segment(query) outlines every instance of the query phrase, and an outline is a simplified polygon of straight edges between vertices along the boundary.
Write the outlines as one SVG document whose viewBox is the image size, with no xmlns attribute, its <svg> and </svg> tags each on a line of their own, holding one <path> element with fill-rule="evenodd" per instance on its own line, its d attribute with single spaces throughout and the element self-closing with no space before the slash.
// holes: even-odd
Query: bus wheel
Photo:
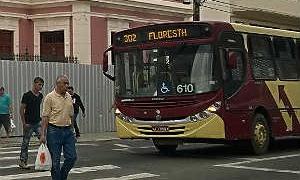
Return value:
<svg viewBox="0 0 300 180">
<path fill-rule="evenodd" d="M 158 139 L 153 139 L 153 143 L 158 151 L 162 154 L 173 154 L 175 153 L 178 146 L 178 143 L 161 143 L 163 142 Z"/>
<path fill-rule="evenodd" d="M 263 154 L 267 152 L 270 144 L 270 131 L 266 118 L 261 114 L 256 114 L 253 119 L 252 134 L 251 140 L 250 142 L 252 152 L 257 155 Z"/>
</svg>

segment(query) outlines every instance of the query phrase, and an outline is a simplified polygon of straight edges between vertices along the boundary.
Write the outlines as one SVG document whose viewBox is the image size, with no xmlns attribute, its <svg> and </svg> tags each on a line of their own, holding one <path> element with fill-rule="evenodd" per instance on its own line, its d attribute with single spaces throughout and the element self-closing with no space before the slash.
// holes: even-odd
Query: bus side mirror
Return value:
<svg viewBox="0 0 300 180">
<path fill-rule="evenodd" d="M 106 54 L 103 58 L 103 72 L 107 72 L 108 70 L 108 57 Z"/>
<path fill-rule="evenodd" d="M 238 54 L 235 52 L 229 51 L 228 54 L 227 63 L 227 67 L 230 69 L 235 69 L 237 68 L 237 64 Z"/>
<path fill-rule="evenodd" d="M 103 72 L 107 72 L 108 70 L 108 54 L 107 53 L 112 50 L 112 47 L 110 47 L 104 51 L 103 56 Z"/>
<path fill-rule="evenodd" d="M 106 77 L 113 81 L 115 80 L 115 77 L 114 77 L 106 72 L 108 72 L 108 55 L 107 53 L 112 50 L 112 46 L 110 47 L 104 51 L 103 56 L 103 63 L 102 67 L 103 73 Z"/>
</svg>

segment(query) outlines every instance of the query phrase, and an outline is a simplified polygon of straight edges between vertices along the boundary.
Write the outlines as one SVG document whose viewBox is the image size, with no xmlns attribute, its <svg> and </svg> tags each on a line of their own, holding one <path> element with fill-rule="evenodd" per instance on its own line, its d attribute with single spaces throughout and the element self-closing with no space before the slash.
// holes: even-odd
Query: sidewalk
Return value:
<svg viewBox="0 0 300 180">
<path fill-rule="evenodd" d="M 102 141 L 108 141 L 118 139 L 116 133 L 117 132 L 104 132 L 100 133 L 97 133 L 81 134 L 81 137 L 76 141 L 79 143 L 85 142 Z M 22 141 L 22 137 L 11 137 L 7 139 L 1 137 L 0 140 L 0 147 L 8 147 L 17 146 L 21 146 Z M 30 145 L 39 145 L 39 142 L 37 138 L 36 137 L 32 137 L 30 143 Z"/>
</svg>

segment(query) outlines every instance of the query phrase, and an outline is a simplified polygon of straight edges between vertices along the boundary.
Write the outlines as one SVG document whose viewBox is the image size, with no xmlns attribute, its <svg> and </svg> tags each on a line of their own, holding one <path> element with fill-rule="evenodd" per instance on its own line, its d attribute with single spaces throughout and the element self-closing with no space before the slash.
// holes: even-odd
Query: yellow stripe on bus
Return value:
<svg viewBox="0 0 300 180">
<path fill-rule="evenodd" d="M 284 108 L 288 109 L 290 107 L 286 107 L 286 105 L 283 98 L 281 97 L 280 92 L 280 85 L 282 88 L 282 92 L 281 93 L 285 93 L 289 102 L 294 110 L 295 113 L 298 120 L 298 123 L 300 123 L 300 111 L 294 108 L 300 108 L 300 82 L 298 81 L 282 81 L 276 80 L 278 81 L 266 81 L 266 85 L 267 85 L 276 103 L 278 108 Z M 291 131 L 293 127 L 292 126 L 292 119 L 291 114 L 285 110 L 282 110 L 281 113 L 287 127 L 287 131 Z"/>
</svg>

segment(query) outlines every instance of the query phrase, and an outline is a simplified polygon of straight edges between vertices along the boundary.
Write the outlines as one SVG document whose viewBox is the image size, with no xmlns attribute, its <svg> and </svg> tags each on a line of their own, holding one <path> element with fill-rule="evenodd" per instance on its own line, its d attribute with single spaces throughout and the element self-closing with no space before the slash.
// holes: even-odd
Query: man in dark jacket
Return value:
<svg viewBox="0 0 300 180">
<path fill-rule="evenodd" d="M 71 86 L 68 87 L 68 92 L 71 96 L 73 101 L 74 112 L 73 119 L 73 125 L 75 129 L 76 137 L 77 138 L 81 137 L 80 136 L 80 132 L 78 127 L 77 120 L 76 121 L 79 111 L 79 106 L 82 111 L 83 115 L 84 118 L 85 116 L 85 108 L 83 104 L 79 95 L 75 93 L 74 92 L 74 88 Z"/>
</svg>

